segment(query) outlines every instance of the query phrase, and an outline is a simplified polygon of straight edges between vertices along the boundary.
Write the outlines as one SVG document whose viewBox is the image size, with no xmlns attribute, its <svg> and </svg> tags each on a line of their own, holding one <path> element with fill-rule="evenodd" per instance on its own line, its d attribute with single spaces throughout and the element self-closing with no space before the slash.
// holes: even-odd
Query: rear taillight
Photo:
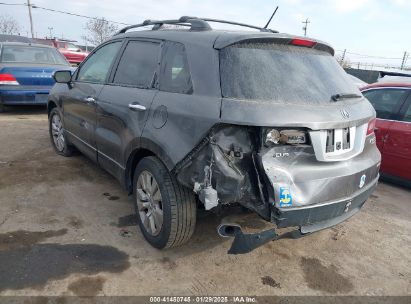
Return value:
<svg viewBox="0 0 411 304">
<path fill-rule="evenodd" d="M 19 85 L 19 84 L 16 79 L 12 74 L 0 74 L 0 85 Z"/>
<path fill-rule="evenodd" d="M 374 133 L 374 131 L 376 123 L 376 119 L 374 118 L 370 120 L 368 124 L 367 131 L 367 136 Z"/>
<path fill-rule="evenodd" d="M 300 46 L 307 47 L 311 48 L 315 46 L 316 42 L 311 40 L 303 39 L 292 39 L 290 43 L 291 44 L 296 46 Z"/>
</svg>

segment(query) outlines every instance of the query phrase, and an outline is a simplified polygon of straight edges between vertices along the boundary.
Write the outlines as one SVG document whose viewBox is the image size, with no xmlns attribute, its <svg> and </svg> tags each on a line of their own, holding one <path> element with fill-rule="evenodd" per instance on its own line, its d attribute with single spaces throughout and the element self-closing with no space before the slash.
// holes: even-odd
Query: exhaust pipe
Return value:
<svg viewBox="0 0 411 304">
<path fill-rule="evenodd" d="M 222 237 L 235 237 L 237 233 L 242 231 L 241 226 L 237 224 L 231 223 L 223 223 L 225 224 L 220 224 L 217 229 L 218 234 Z"/>
</svg>

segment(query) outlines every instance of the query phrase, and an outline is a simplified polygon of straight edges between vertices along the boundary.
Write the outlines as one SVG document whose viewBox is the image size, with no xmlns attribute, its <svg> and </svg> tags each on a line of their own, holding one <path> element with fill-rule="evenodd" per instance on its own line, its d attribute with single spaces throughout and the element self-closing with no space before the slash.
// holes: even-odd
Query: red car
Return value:
<svg viewBox="0 0 411 304">
<path fill-rule="evenodd" d="M 71 42 L 69 41 L 63 41 L 60 40 L 56 41 L 56 46 L 60 52 L 61 53 L 65 56 L 68 61 L 73 64 L 79 64 L 87 57 L 89 53 L 83 51 L 77 46 Z"/>
<path fill-rule="evenodd" d="M 383 176 L 392 180 L 411 185 L 411 82 L 380 82 L 364 86 L 361 90 L 363 94 L 373 105 L 377 113 L 376 126 L 375 130 L 377 145 L 382 155 L 381 172 Z"/>
<path fill-rule="evenodd" d="M 71 41 L 67 40 L 49 39 L 42 39 L 34 38 L 36 39 L 31 39 L 36 43 L 44 44 L 56 47 L 60 52 L 63 56 L 64 55 L 69 63 L 78 65 L 79 64 L 87 57 L 89 53 L 83 51 Z"/>
</svg>

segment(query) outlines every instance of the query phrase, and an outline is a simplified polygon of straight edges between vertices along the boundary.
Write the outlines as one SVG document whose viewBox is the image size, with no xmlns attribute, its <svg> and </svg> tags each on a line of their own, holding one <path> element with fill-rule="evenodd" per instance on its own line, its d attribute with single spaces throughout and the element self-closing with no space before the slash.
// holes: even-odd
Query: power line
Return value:
<svg viewBox="0 0 411 304">
<path fill-rule="evenodd" d="M 366 58 L 384 59 L 393 60 L 400 60 L 403 58 L 401 57 L 392 57 L 376 56 L 363 54 L 352 52 L 346 51 L 346 54 L 349 54 L 358 56 Z M 344 50 L 336 50 L 339 52 L 344 52 Z"/>
<path fill-rule="evenodd" d="M 22 3 L 16 4 L 0 2 L 0 5 L 6 5 L 25 6 L 31 6 L 31 8 L 35 9 L 39 9 L 52 12 L 64 14 L 68 15 L 73 16 L 90 19 L 97 20 L 101 20 L 102 18 L 88 16 L 74 13 L 65 11 L 57 10 L 39 6 L 37 5 L 30 5 L 26 3 Z M 125 25 L 127 26 L 131 24 L 105 19 L 106 21 L 117 24 Z"/>
</svg>

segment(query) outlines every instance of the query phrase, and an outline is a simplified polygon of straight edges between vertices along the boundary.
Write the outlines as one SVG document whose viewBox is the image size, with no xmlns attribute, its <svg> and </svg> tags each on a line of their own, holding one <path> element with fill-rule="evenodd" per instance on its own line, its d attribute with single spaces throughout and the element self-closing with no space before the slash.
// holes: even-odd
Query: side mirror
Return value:
<svg viewBox="0 0 411 304">
<path fill-rule="evenodd" d="M 72 78 L 71 71 L 66 70 L 62 70 L 60 71 L 55 71 L 53 74 L 53 79 L 58 83 L 70 83 Z"/>
</svg>

